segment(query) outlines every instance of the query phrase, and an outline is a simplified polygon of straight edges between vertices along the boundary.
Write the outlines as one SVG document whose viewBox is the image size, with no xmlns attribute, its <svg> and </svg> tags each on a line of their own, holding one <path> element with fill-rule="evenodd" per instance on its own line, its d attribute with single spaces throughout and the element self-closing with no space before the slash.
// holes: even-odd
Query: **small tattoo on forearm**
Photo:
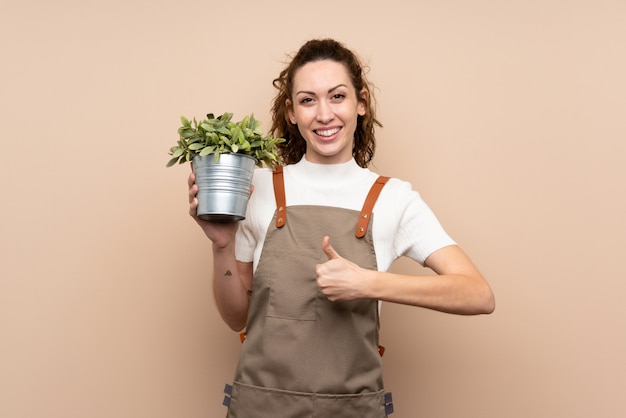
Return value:
<svg viewBox="0 0 626 418">
<path fill-rule="evenodd" d="M 229 270 L 228 270 L 224 273 L 226 274 L 224 275 L 229 277 L 233 275 L 231 271 Z"/>
</svg>

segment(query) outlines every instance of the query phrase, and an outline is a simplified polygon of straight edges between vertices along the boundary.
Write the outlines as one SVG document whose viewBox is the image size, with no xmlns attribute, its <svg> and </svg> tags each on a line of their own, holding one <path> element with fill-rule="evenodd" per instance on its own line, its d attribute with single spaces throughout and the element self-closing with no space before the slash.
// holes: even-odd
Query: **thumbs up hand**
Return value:
<svg viewBox="0 0 626 418">
<path fill-rule="evenodd" d="M 330 243 L 330 238 L 325 236 L 322 243 L 322 249 L 328 258 L 327 262 L 316 265 L 317 283 L 323 293 L 332 301 L 349 301 L 364 297 L 362 288 L 367 270 L 361 268 L 350 261 L 340 256 Z"/>
</svg>

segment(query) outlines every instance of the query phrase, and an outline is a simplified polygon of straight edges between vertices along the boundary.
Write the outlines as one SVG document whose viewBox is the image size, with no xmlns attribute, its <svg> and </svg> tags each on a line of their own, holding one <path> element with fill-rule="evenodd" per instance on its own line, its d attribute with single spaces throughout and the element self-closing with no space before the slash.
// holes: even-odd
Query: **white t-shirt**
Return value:
<svg viewBox="0 0 626 418">
<path fill-rule="evenodd" d="M 383 188 L 373 209 L 372 233 L 379 271 L 388 271 L 393 261 L 402 256 L 408 257 L 423 265 L 427 257 L 438 249 L 455 244 L 442 227 L 435 215 L 408 182 L 392 178 Z M 287 207 L 299 205 L 314 205 L 338 207 L 360 212 L 371 187 L 379 175 L 367 169 L 359 167 L 354 160 L 341 164 L 326 165 L 310 163 L 303 157 L 300 163 L 284 166 L 285 191 Z M 272 220 L 276 207 L 272 179 L 272 172 L 268 168 L 255 169 L 253 181 L 254 190 L 249 202 L 245 220 L 241 221 L 236 240 L 236 258 L 243 262 L 253 262 L 256 270 L 268 227 Z"/>
</svg>

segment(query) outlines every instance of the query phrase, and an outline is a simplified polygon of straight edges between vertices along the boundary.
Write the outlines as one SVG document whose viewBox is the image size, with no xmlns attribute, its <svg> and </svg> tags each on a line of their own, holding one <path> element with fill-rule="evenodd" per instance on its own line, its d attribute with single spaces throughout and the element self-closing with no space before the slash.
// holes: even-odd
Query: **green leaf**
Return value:
<svg viewBox="0 0 626 418">
<path fill-rule="evenodd" d="M 183 154 L 185 150 L 182 148 L 176 147 L 175 149 L 174 147 L 172 154 L 171 152 L 172 157 L 177 159 L 178 158 Z"/>
<path fill-rule="evenodd" d="M 217 128 L 217 132 L 218 132 L 224 135 L 230 136 L 231 134 L 230 129 L 224 126 L 219 126 L 221 127 Z"/>
<path fill-rule="evenodd" d="M 214 132 L 215 130 L 214 126 L 208 123 L 201 123 L 200 126 L 203 129 L 208 132 Z"/>
<path fill-rule="evenodd" d="M 236 132 L 239 143 L 241 144 L 245 142 L 245 137 L 243 131 L 239 128 L 237 128 L 237 132 Z"/>
<path fill-rule="evenodd" d="M 191 138 L 196 135 L 194 130 L 192 129 L 185 129 L 180 132 L 180 136 L 185 139 L 187 139 Z"/>
<path fill-rule="evenodd" d="M 170 159 L 166 165 L 166 167 L 170 167 L 176 164 L 177 163 L 179 158 L 177 157 Z"/>
<path fill-rule="evenodd" d="M 232 146 L 232 143 L 228 137 L 223 135 L 220 135 L 219 137 L 220 141 L 224 143 L 225 145 Z"/>
<path fill-rule="evenodd" d="M 252 116 L 250 115 L 246 115 L 239 124 L 242 129 L 248 128 Z"/>
<path fill-rule="evenodd" d="M 206 134 L 208 139 L 210 140 L 210 143 L 215 144 L 217 144 L 219 140 L 218 134 L 214 132 L 210 132 Z"/>
<path fill-rule="evenodd" d="M 199 155 L 201 156 L 205 156 L 210 154 L 214 151 L 216 147 L 214 146 L 209 146 L 200 151 Z"/>
<path fill-rule="evenodd" d="M 273 160 L 274 156 L 266 151 L 265 150 L 262 154 L 262 158 L 264 161 L 267 160 Z"/>
<path fill-rule="evenodd" d="M 234 153 L 237 153 L 239 149 L 239 146 L 237 144 L 233 144 L 231 147 L 231 151 Z"/>
<path fill-rule="evenodd" d="M 203 149 L 206 146 L 202 143 L 200 143 L 196 142 L 189 145 L 189 150 L 196 151 Z"/>
</svg>

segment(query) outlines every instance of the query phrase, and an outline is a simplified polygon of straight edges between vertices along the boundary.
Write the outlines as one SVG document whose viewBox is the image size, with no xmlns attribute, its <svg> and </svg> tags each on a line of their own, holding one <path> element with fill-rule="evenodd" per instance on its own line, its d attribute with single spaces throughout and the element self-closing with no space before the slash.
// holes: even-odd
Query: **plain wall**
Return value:
<svg viewBox="0 0 626 418">
<path fill-rule="evenodd" d="M 384 128 L 379 130 L 374 171 L 411 181 L 492 284 L 498 305 L 492 316 L 462 317 L 384 303 L 382 318 L 386 387 L 394 393 L 397 418 L 577 418 L 626 416 L 626 326 L 625 281 L 626 214 L 626 4 L 623 0 L 523 1 L 265 1 L 36 1 L 0 0 L 0 138 L 2 142 L 0 228 L 0 416 L 4 418 L 155 418 L 224 416 L 221 389 L 232 377 L 240 346 L 239 338 L 220 321 L 212 297 L 210 244 L 187 213 L 187 166 L 164 168 L 182 115 L 200 117 L 209 112 L 254 113 L 268 129 L 273 79 L 281 69 L 286 56 L 310 38 L 333 36 L 358 51 L 370 68 Z M 419 266 L 401 260 L 393 269 L 427 275 Z"/>
</svg>

